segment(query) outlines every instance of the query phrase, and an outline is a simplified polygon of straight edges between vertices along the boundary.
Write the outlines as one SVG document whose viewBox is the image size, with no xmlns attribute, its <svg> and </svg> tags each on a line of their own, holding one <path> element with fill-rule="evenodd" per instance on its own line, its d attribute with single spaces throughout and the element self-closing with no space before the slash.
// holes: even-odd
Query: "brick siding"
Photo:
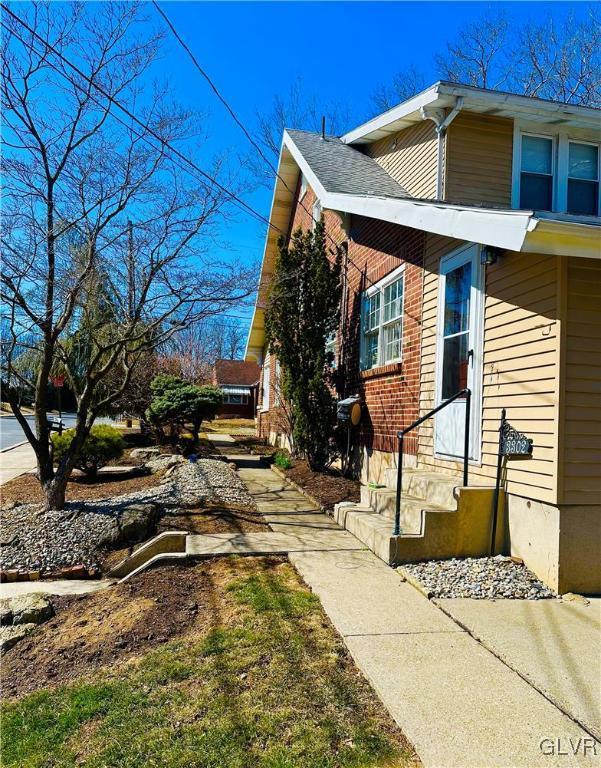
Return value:
<svg viewBox="0 0 601 768">
<path fill-rule="evenodd" d="M 396 432 L 418 418 L 419 412 L 420 352 L 423 285 L 423 256 L 425 241 L 423 232 L 389 223 L 354 215 L 348 218 L 344 229 L 345 220 L 341 214 L 326 209 L 324 213 L 327 232 L 336 243 L 348 242 L 348 259 L 346 297 L 343 302 L 340 330 L 337 337 L 337 358 L 339 363 L 336 375 L 336 387 L 339 398 L 359 393 L 365 404 L 362 422 L 359 432 L 359 443 L 370 450 L 391 451 L 396 449 Z M 402 362 L 366 371 L 360 371 L 360 338 L 361 298 L 364 290 L 397 268 L 404 263 L 404 302 Z M 281 430 L 281 410 L 274 406 L 275 365 L 272 361 L 270 411 L 260 413 L 259 431 L 264 436 Z M 315 196 L 309 187 L 301 203 L 296 202 L 290 231 L 312 226 L 311 214 Z M 416 454 L 417 437 L 407 440 L 406 452 Z M 334 247 L 332 241 L 328 239 L 328 246 Z"/>
</svg>

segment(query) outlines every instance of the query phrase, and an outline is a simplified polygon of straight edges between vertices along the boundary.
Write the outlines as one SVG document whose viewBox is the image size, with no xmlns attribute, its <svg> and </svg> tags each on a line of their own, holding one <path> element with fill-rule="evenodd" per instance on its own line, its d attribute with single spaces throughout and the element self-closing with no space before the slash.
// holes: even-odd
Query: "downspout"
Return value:
<svg viewBox="0 0 601 768">
<path fill-rule="evenodd" d="M 447 128 L 461 110 L 463 105 L 463 96 L 458 96 L 452 110 L 445 116 L 444 110 L 440 109 L 430 109 L 426 107 L 421 108 L 422 119 L 429 119 L 434 122 L 437 136 L 437 161 L 436 184 L 436 200 L 443 200 L 443 181 L 444 141 Z"/>
</svg>

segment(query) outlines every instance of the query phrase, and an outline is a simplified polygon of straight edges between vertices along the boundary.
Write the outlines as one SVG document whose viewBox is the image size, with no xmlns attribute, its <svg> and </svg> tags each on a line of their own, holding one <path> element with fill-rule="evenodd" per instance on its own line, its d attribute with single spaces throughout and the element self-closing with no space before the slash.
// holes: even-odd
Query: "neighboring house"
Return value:
<svg viewBox="0 0 601 768">
<path fill-rule="evenodd" d="M 363 422 L 355 437 L 363 487 L 362 505 L 337 509 L 337 518 L 388 562 L 487 553 L 502 407 L 511 425 L 533 440 L 532 456 L 507 461 L 503 475 L 506 499 L 497 546 L 523 559 L 544 581 L 560 591 L 601 592 L 601 311 L 600 174 L 601 110 L 439 82 L 420 94 L 338 138 L 291 130 L 284 133 L 271 213 L 272 225 L 289 233 L 323 213 L 328 234 L 346 250 L 341 327 L 333 344 L 338 358 L 339 397 L 360 394 L 365 404 Z M 274 443 L 285 430 L 277 400 L 276 367 L 264 350 L 264 306 L 277 252 L 278 231 L 269 229 L 263 260 L 260 289 L 244 357 L 263 364 L 263 398 L 259 410 L 259 430 Z M 469 442 L 469 492 L 462 485 L 466 399 L 459 398 L 405 438 L 401 536 L 393 536 L 398 432 L 465 387 L 471 390 L 471 438 Z"/>
<path fill-rule="evenodd" d="M 254 418 L 257 404 L 258 387 L 260 376 L 260 366 L 255 362 L 239 360 L 220 359 L 215 362 L 213 372 L 213 384 L 221 388 L 224 395 L 224 401 L 217 415 L 223 418 Z"/>
</svg>

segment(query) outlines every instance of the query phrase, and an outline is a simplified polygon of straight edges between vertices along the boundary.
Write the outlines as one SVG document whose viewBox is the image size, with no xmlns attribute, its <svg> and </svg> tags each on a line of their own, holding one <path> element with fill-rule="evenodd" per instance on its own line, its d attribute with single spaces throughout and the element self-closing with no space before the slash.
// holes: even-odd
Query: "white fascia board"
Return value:
<svg viewBox="0 0 601 768">
<path fill-rule="evenodd" d="M 272 222 L 275 207 L 278 200 L 278 196 L 284 186 L 280 178 L 282 162 L 285 145 L 283 139 L 281 144 L 274 187 L 268 220 Z M 270 233 L 271 227 L 268 227 L 265 238 L 265 242 L 261 264 L 259 279 L 257 286 L 257 301 L 260 299 L 259 293 L 263 279 L 263 275 L 267 252 L 270 246 Z M 250 353 L 250 342 L 257 314 L 257 304 L 255 303 L 252 320 L 249 328 L 248 335 L 245 347 L 244 360 Z"/>
<path fill-rule="evenodd" d="M 363 139 L 368 140 L 368 136 L 374 132 L 385 128 L 390 124 L 414 114 L 419 115 L 422 107 L 427 106 L 437 100 L 438 96 L 438 84 L 434 84 L 427 89 L 408 100 L 379 115 L 354 129 L 341 136 L 341 141 L 348 144 L 352 144 Z"/>
<path fill-rule="evenodd" d="M 521 250 L 532 216 L 532 211 L 503 211 L 492 209 L 476 209 L 437 203 L 387 198 L 365 197 L 340 194 L 325 194 L 322 202 L 323 208 L 329 208 L 381 220 L 462 240 L 496 246 L 504 249 L 517 251 Z"/>
<path fill-rule="evenodd" d="M 311 188 L 321 203 L 323 197 L 327 195 L 326 191 L 318 178 L 286 130 L 284 131 L 283 144 L 288 150 L 299 167 L 303 175 L 307 180 Z"/>
</svg>

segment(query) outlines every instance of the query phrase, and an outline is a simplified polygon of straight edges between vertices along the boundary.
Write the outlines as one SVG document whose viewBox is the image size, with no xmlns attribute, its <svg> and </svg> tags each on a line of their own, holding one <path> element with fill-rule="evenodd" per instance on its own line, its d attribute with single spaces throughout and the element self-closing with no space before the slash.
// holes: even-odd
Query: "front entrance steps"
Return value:
<svg viewBox="0 0 601 768">
<path fill-rule="evenodd" d="M 353 534 L 387 564 L 391 564 L 457 557 L 480 557 L 490 554 L 490 542 L 492 519 L 493 487 L 462 487 L 460 479 L 440 473 L 415 469 L 406 469 L 403 473 L 403 490 L 400 516 L 401 536 L 393 536 L 396 495 L 396 470 L 386 470 L 386 487 L 363 486 L 361 490 L 361 502 L 357 504 L 342 502 L 334 507 L 334 517 L 337 523 Z M 498 512 L 496 551 L 502 551 L 504 524 L 502 517 L 504 501 L 501 491 Z"/>
</svg>

